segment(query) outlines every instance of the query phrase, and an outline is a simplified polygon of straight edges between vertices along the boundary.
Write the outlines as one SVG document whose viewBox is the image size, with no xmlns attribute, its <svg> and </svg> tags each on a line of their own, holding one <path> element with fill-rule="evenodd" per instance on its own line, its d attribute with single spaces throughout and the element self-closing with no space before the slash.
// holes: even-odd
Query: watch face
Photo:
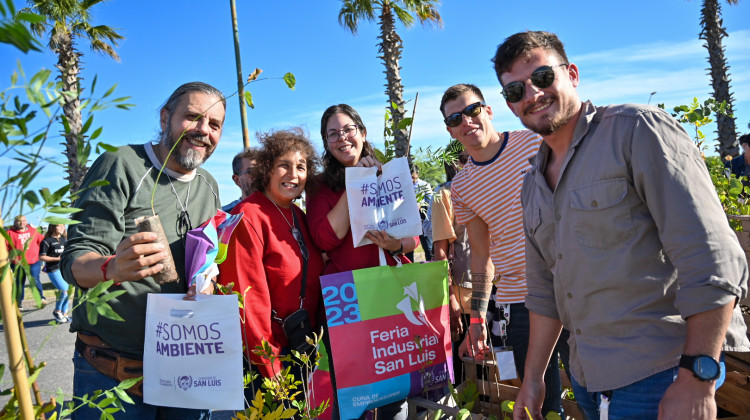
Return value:
<svg viewBox="0 0 750 420">
<path fill-rule="evenodd" d="M 705 356 L 700 356 L 695 359 L 693 371 L 700 379 L 705 380 L 713 380 L 719 377 L 720 373 L 720 368 L 718 363 L 713 359 L 709 357 Z"/>
</svg>

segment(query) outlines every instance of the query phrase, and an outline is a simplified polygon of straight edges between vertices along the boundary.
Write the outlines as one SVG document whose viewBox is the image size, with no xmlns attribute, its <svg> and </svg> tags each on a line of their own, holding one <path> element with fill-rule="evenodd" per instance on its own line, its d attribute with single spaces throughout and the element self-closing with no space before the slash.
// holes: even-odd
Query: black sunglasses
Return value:
<svg viewBox="0 0 750 420">
<path fill-rule="evenodd" d="M 462 114 L 471 117 L 475 117 L 481 113 L 482 108 L 486 104 L 483 102 L 477 102 L 468 106 L 459 112 L 451 114 L 444 119 L 445 124 L 450 127 L 456 127 L 461 124 L 462 120 Z"/>
<path fill-rule="evenodd" d="M 531 74 L 530 79 L 533 85 L 541 89 L 551 86 L 555 80 L 554 67 L 566 66 L 569 64 L 565 63 L 553 66 L 542 66 L 538 68 Z M 525 90 L 525 82 L 517 81 L 513 81 L 504 86 L 501 92 L 506 100 L 511 103 L 515 103 L 519 101 L 523 98 Z"/>
</svg>

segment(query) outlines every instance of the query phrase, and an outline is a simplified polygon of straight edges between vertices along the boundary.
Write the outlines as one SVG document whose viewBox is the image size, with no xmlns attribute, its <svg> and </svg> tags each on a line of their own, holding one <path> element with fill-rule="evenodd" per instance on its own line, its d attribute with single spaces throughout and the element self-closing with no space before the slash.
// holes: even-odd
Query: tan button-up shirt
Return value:
<svg viewBox="0 0 750 420">
<path fill-rule="evenodd" d="M 570 367 L 576 380 L 592 392 L 616 389 L 677 365 L 685 342 L 687 317 L 744 298 L 748 292 L 748 269 L 745 256 L 727 221 L 700 153 L 681 126 L 665 112 L 656 108 L 636 105 L 596 107 L 586 102 L 564 161 L 556 191 L 551 191 L 543 174 L 551 150 L 544 143 L 533 161 L 534 168 L 526 177 L 522 192 L 526 246 L 528 293 L 526 304 L 531 311 L 560 320 L 571 333 Z M 739 307 L 735 307 L 724 350 L 747 351 L 750 347 Z"/>
</svg>

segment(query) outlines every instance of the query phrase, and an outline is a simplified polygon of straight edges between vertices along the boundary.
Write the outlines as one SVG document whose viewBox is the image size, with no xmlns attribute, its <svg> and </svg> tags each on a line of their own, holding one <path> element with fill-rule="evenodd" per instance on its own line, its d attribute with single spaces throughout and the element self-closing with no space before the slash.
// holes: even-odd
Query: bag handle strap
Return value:
<svg viewBox="0 0 750 420">
<path fill-rule="evenodd" d="M 304 237 L 301 231 L 297 227 L 299 224 L 296 213 L 293 206 L 292 209 L 293 225 L 297 232 L 294 236 L 300 248 L 301 253 L 303 258 L 303 262 L 302 281 L 300 295 L 300 308 L 302 308 L 305 297 L 309 254 L 308 250 L 304 241 Z"/>
<path fill-rule="evenodd" d="M 309 253 L 305 243 L 303 234 L 296 226 L 301 226 L 298 221 L 294 207 L 292 207 L 293 224 L 292 233 L 295 240 L 299 245 L 302 256 L 303 265 L 302 276 L 302 281 L 300 293 L 300 310 L 303 306 L 305 296 L 308 267 Z M 272 319 L 283 325 L 283 319 L 277 316 L 277 312 L 272 308 L 271 315 Z"/>
</svg>

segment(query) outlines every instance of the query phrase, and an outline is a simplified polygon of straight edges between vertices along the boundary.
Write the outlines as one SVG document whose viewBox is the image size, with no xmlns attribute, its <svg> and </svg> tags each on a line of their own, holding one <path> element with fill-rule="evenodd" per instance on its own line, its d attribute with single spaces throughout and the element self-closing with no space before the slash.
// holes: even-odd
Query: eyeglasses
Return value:
<svg viewBox="0 0 750 420">
<path fill-rule="evenodd" d="M 254 165 L 253 167 L 250 167 L 247 169 L 236 174 L 239 176 L 244 175 L 246 174 L 251 175 L 252 175 L 255 170 L 255 169 Z"/>
<path fill-rule="evenodd" d="M 468 161 L 469 157 L 470 156 L 466 155 L 459 154 L 458 157 L 458 161 L 462 164 L 466 164 Z"/>
<path fill-rule="evenodd" d="M 329 143 L 334 143 L 341 140 L 345 138 L 349 138 L 354 137 L 357 133 L 358 129 L 358 125 L 348 125 L 339 130 L 333 130 L 328 132 L 326 139 Z"/>
<path fill-rule="evenodd" d="M 550 66 L 542 66 L 538 68 L 531 74 L 530 79 L 533 85 L 541 89 L 551 86 L 555 80 L 554 67 L 568 66 L 568 64 L 566 63 Z M 525 82 L 517 81 L 513 81 L 504 86 L 501 92 L 506 100 L 511 103 L 515 103 L 519 101 L 524 97 L 525 87 Z"/>
<path fill-rule="evenodd" d="M 459 112 L 451 114 L 444 119 L 445 124 L 450 127 L 456 127 L 460 125 L 463 119 L 462 114 L 470 117 L 474 117 L 478 116 L 481 112 L 482 107 L 485 106 L 485 102 L 477 102 L 468 106 Z"/>
</svg>

